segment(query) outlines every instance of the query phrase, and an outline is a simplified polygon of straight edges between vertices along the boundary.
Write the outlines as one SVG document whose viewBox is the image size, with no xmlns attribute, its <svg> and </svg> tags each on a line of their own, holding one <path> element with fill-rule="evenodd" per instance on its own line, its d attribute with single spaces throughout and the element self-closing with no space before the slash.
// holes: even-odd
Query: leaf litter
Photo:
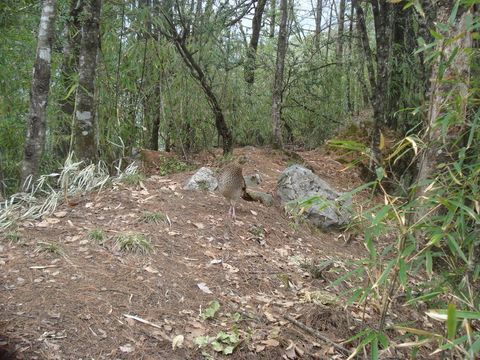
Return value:
<svg viewBox="0 0 480 360">
<path fill-rule="evenodd" d="M 141 181 L 140 185 L 103 186 L 103 178 L 84 186 L 103 191 L 74 194 L 69 204 L 61 204 L 36 219 L 19 222 L 17 231 L 23 243 L 5 242 L 1 234 L 0 261 L 5 291 L 0 292 L 3 328 L 24 358 L 77 358 L 79 353 L 85 358 L 102 358 L 103 354 L 121 354 L 127 358 L 158 358 L 181 359 L 196 357 L 201 353 L 206 358 L 221 355 L 237 359 L 256 358 L 300 358 L 306 354 L 328 354 L 328 358 L 346 358 L 343 354 L 291 325 L 280 316 L 288 312 L 306 324 L 319 327 L 328 320 L 317 315 L 325 309 L 314 303 L 323 298 L 316 293 L 335 278 L 327 269 L 318 280 L 310 276 L 293 257 L 313 259 L 318 263 L 332 259 L 338 264 L 356 259 L 364 253 L 363 244 L 352 241 L 347 248 L 334 234 L 315 233 L 304 227 L 293 227 L 280 208 L 242 201 L 238 205 L 236 223 L 228 223 L 228 203 L 217 194 L 182 190 L 182 185 L 192 172 L 163 177 L 156 175 Z M 259 171 L 263 180 L 260 191 L 274 193 L 278 175 L 287 163 L 282 154 L 268 149 L 244 148 L 235 150 L 236 154 L 248 154 L 250 161 L 243 173 Z M 358 184 L 358 177 L 340 172 L 342 166 L 320 151 L 301 153 L 320 175 L 337 187 L 352 188 Z M 117 236 L 132 231 L 149 235 L 153 251 L 148 253 L 115 252 L 113 241 Z M 354 325 L 341 320 L 346 312 L 340 312 L 335 322 L 329 322 L 321 332 L 332 339 L 344 339 Z M 168 224 L 141 221 L 143 212 L 168 214 Z M 102 230 L 106 235 L 104 242 L 84 241 L 92 229 Z M 58 244 L 59 251 L 37 251 L 38 244 Z M 213 163 L 209 154 L 199 154 L 198 163 Z M 338 296 L 345 288 L 328 288 L 328 292 Z M 53 310 L 60 318 L 52 318 L 47 314 Z M 353 308 L 359 315 L 363 310 Z M 33 272 L 43 272 L 40 277 Z M 369 316 L 377 316 L 373 310 Z"/>
</svg>

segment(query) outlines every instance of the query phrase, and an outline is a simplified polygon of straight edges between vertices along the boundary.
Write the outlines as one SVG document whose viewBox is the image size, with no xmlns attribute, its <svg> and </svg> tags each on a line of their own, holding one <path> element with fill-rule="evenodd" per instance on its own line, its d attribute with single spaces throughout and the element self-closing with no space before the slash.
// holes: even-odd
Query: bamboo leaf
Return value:
<svg viewBox="0 0 480 360">
<path fill-rule="evenodd" d="M 448 20 L 448 22 L 450 25 L 454 25 L 454 24 L 457 14 L 460 3 L 460 0 L 457 0 L 455 3 L 454 7 L 453 7 L 452 11 Z"/>
<path fill-rule="evenodd" d="M 380 136 L 379 149 L 382 150 L 385 148 L 385 138 L 382 132 L 380 132 Z"/>
<path fill-rule="evenodd" d="M 427 250 L 425 254 L 426 261 L 425 263 L 426 271 L 429 277 L 431 277 L 433 273 L 433 267 L 432 252 L 429 250 Z"/>
<path fill-rule="evenodd" d="M 407 283 L 407 274 L 405 261 L 402 259 L 400 259 L 399 264 L 399 279 L 401 284 L 404 285 Z"/>
<path fill-rule="evenodd" d="M 452 341 L 455 338 L 457 326 L 457 322 L 456 309 L 454 304 L 450 304 L 448 305 L 447 316 L 447 338 Z"/>
<path fill-rule="evenodd" d="M 442 335 L 432 332 L 427 332 L 429 331 L 419 329 L 401 326 L 395 326 L 393 327 L 397 330 L 403 331 L 417 335 L 422 336 L 429 337 L 429 338 L 433 337 L 438 338 L 442 338 Z"/>
</svg>

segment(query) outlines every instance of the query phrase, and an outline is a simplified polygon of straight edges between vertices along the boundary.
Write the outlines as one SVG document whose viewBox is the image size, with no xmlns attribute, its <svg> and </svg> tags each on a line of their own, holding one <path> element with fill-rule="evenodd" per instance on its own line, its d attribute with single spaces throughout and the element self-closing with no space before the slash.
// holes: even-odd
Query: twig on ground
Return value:
<svg viewBox="0 0 480 360">
<path fill-rule="evenodd" d="M 284 318 L 308 333 L 320 339 L 346 354 L 350 354 L 350 351 L 344 347 L 336 343 L 332 340 L 328 338 L 321 334 L 317 331 L 300 322 L 292 317 L 288 315 L 284 315 Z"/>
<path fill-rule="evenodd" d="M 122 314 L 127 318 L 129 318 L 140 322 L 154 327 L 160 329 L 162 329 L 162 327 L 154 323 L 148 321 L 136 316 L 127 314 Z"/>
</svg>

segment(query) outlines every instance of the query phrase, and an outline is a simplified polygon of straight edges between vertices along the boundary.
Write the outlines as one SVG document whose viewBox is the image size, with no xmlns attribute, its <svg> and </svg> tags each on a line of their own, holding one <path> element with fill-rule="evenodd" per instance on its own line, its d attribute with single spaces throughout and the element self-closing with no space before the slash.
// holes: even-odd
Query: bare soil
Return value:
<svg viewBox="0 0 480 360">
<path fill-rule="evenodd" d="M 293 359 L 298 358 L 345 359 L 345 354 L 301 329 L 284 317 L 289 315 L 337 343 L 342 342 L 364 327 L 366 322 L 378 319 L 378 308 L 366 309 L 345 308 L 343 303 L 323 298 L 315 302 L 311 293 L 318 290 L 337 296 L 349 287 L 346 282 L 332 287 L 331 282 L 348 268 L 348 262 L 366 255 L 361 241 L 345 242 L 339 233 L 323 233 L 293 222 L 278 204 L 269 208 L 257 202 L 241 202 L 237 209 L 237 221 L 233 223 L 228 219 L 228 204 L 218 193 L 182 190 L 184 182 L 193 172 L 164 176 L 150 176 L 138 186 L 118 185 L 74 199 L 75 206 L 61 205 L 53 216 L 20 224 L 16 231 L 21 237 L 14 241 L 5 234 L 0 237 L 0 349 L 14 349 L 18 359 L 196 359 L 225 357 L 208 346 L 200 350 L 193 339 L 200 336 L 216 336 L 221 332 L 238 334 L 241 340 L 229 359 Z M 281 152 L 248 147 L 235 150 L 235 155 L 246 154 L 250 160 L 244 167 L 244 174 L 258 172 L 264 180 L 257 190 L 275 193 L 276 180 L 289 161 Z M 354 169 L 347 170 L 332 156 L 321 151 L 299 152 L 321 177 L 341 191 L 351 190 L 361 182 Z M 125 234 L 143 234 L 151 241 L 152 249 L 147 254 L 123 252 L 115 246 L 117 237 Z M 332 266 L 314 278 L 306 265 L 319 264 L 332 259 Z M 204 319 L 200 315 L 216 299 L 221 307 L 212 319 Z M 144 212 L 161 213 L 165 219 L 157 223 L 145 221 Z M 104 231 L 107 239 L 101 243 L 88 235 L 97 228 Z M 196 159 L 206 165 L 216 164 L 212 155 L 206 154 Z M 352 345 L 344 344 L 351 351 Z"/>
</svg>

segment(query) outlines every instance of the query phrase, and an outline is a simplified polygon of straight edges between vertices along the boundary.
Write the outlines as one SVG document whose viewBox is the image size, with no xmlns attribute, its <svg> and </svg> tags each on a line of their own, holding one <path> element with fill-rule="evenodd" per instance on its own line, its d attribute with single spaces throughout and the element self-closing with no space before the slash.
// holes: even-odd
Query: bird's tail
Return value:
<svg viewBox="0 0 480 360">
<path fill-rule="evenodd" d="M 242 199 L 246 201 L 256 201 L 258 200 L 253 197 L 252 196 L 248 191 L 244 190 L 243 194 L 242 195 Z"/>
</svg>

